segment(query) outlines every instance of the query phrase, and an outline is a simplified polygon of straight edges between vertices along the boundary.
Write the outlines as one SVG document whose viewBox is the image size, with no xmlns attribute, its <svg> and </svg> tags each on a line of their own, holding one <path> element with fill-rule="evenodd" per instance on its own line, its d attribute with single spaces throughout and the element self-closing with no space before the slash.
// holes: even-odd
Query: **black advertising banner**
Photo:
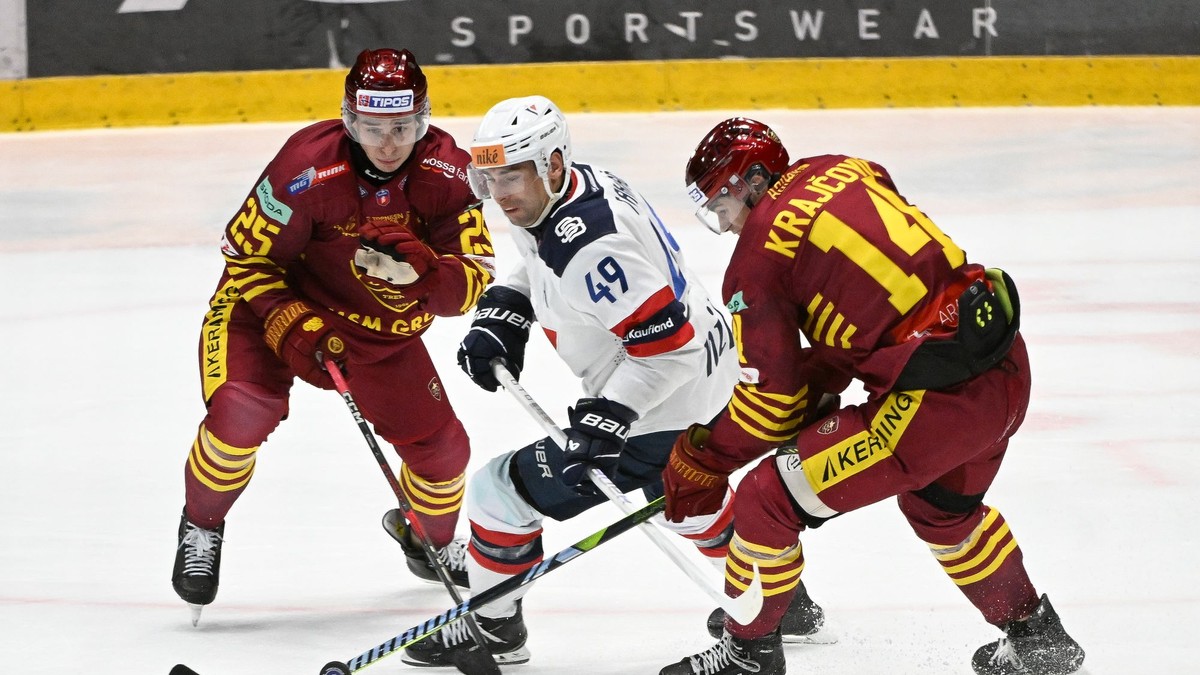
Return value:
<svg viewBox="0 0 1200 675">
<path fill-rule="evenodd" d="M 713 0 L 473 0 L 40 0 L 27 3 L 29 77 L 48 76 L 345 67 L 363 47 L 406 46 L 425 64 L 464 64 L 718 58 L 963 56 L 1200 55 L 1200 0 L 1183 0 Z"/>
</svg>

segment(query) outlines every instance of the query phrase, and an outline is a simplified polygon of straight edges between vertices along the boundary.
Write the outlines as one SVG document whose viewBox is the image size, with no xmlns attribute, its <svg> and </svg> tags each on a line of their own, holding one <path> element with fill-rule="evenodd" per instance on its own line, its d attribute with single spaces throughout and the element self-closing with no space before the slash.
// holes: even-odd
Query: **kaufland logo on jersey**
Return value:
<svg viewBox="0 0 1200 675">
<path fill-rule="evenodd" d="M 625 339 L 627 343 L 656 335 L 675 327 L 674 317 L 670 317 L 665 321 L 642 328 L 631 330 Z"/>
<path fill-rule="evenodd" d="M 412 90 L 388 91 L 374 91 L 358 89 L 356 93 L 356 108 L 359 113 L 397 113 L 410 112 L 414 110 L 414 95 Z"/>
</svg>

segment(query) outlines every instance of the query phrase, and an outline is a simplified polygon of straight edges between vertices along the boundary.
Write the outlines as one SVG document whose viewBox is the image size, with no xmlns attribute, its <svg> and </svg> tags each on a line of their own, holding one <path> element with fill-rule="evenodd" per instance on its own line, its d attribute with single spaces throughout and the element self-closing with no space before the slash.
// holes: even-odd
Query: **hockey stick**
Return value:
<svg viewBox="0 0 1200 675">
<path fill-rule="evenodd" d="M 763 590 L 757 564 L 753 566 L 752 577 L 749 587 L 736 599 L 713 587 L 703 571 L 690 560 L 653 524 L 648 522 L 641 529 L 676 565 L 730 616 L 743 625 L 749 624 L 760 613 L 763 602 Z M 565 450 L 567 442 L 566 435 L 523 387 L 514 378 L 502 360 L 497 358 L 490 363 L 496 378 L 527 412 L 537 421 L 553 442 Z M 612 502 L 628 515 L 637 508 L 604 473 L 595 467 L 590 467 L 587 474 L 595 486 Z"/>
<path fill-rule="evenodd" d="M 480 608 L 514 592 L 563 565 L 645 522 L 663 510 L 665 500 L 658 498 L 617 521 L 551 556 L 522 574 L 510 577 L 462 602 L 457 606 L 410 628 L 373 648 L 345 662 L 331 662 L 322 669 L 321 675 L 344 675 L 358 671 L 399 650 L 414 644 L 459 620 L 470 617 Z"/>
<path fill-rule="evenodd" d="M 325 365 L 333 380 L 336 389 L 346 403 L 381 470 L 384 474 L 422 547 L 426 557 L 455 602 L 463 602 L 445 566 L 439 559 L 420 521 L 392 471 L 371 429 L 360 412 L 341 370 L 333 361 L 326 359 Z M 465 650 L 454 650 L 453 657 L 455 668 L 468 675 L 499 675 L 501 671 L 488 651 L 486 639 L 474 618 L 468 618 L 467 623 L 474 645 Z"/>
</svg>

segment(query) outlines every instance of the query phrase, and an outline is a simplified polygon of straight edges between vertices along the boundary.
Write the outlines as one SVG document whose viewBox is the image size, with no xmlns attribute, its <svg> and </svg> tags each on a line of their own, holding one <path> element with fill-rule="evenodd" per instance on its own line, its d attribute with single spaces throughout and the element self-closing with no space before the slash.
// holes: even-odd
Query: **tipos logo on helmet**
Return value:
<svg viewBox="0 0 1200 675">
<path fill-rule="evenodd" d="M 384 114 L 409 112 L 413 111 L 415 98 L 414 94 L 411 90 L 395 91 L 380 91 L 358 90 L 356 94 L 356 110 L 361 113 L 369 113 Z"/>
<path fill-rule="evenodd" d="M 425 135 L 428 127 L 430 108 L 427 92 L 427 80 L 411 52 L 407 50 L 384 49 L 368 50 L 360 53 L 355 63 L 346 76 L 342 107 L 343 122 L 350 137 L 360 144 L 377 146 L 388 143 L 405 144 L 414 143 Z"/>
</svg>

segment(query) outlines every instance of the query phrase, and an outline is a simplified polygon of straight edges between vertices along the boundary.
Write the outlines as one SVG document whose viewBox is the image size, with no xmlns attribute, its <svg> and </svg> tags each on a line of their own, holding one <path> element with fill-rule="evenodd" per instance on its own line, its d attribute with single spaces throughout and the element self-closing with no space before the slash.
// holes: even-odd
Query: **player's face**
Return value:
<svg viewBox="0 0 1200 675">
<path fill-rule="evenodd" d="M 722 193 L 710 200 L 697 211 L 697 215 L 702 222 L 713 231 L 720 233 L 728 231 L 739 235 L 745 224 L 749 214 L 749 208 L 744 200 L 732 194 Z"/>
<path fill-rule="evenodd" d="M 400 117 L 376 117 L 365 115 L 358 115 L 353 124 L 354 135 L 369 159 L 379 170 L 388 173 L 396 171 L 409 157 L 415 144 L 420 137 L 423 126 L 418 116 Z"/>
<path fill-rule="evenodd" d="M 550 196 L 546 190 L 545 183 L 539 175 L 532 160 L 518 164 L 479 171 L 486 186 L 486 191 L 501 209 L 512 224 L 524 228 L 533 226 L 549 205 Z"/>
</svg>

